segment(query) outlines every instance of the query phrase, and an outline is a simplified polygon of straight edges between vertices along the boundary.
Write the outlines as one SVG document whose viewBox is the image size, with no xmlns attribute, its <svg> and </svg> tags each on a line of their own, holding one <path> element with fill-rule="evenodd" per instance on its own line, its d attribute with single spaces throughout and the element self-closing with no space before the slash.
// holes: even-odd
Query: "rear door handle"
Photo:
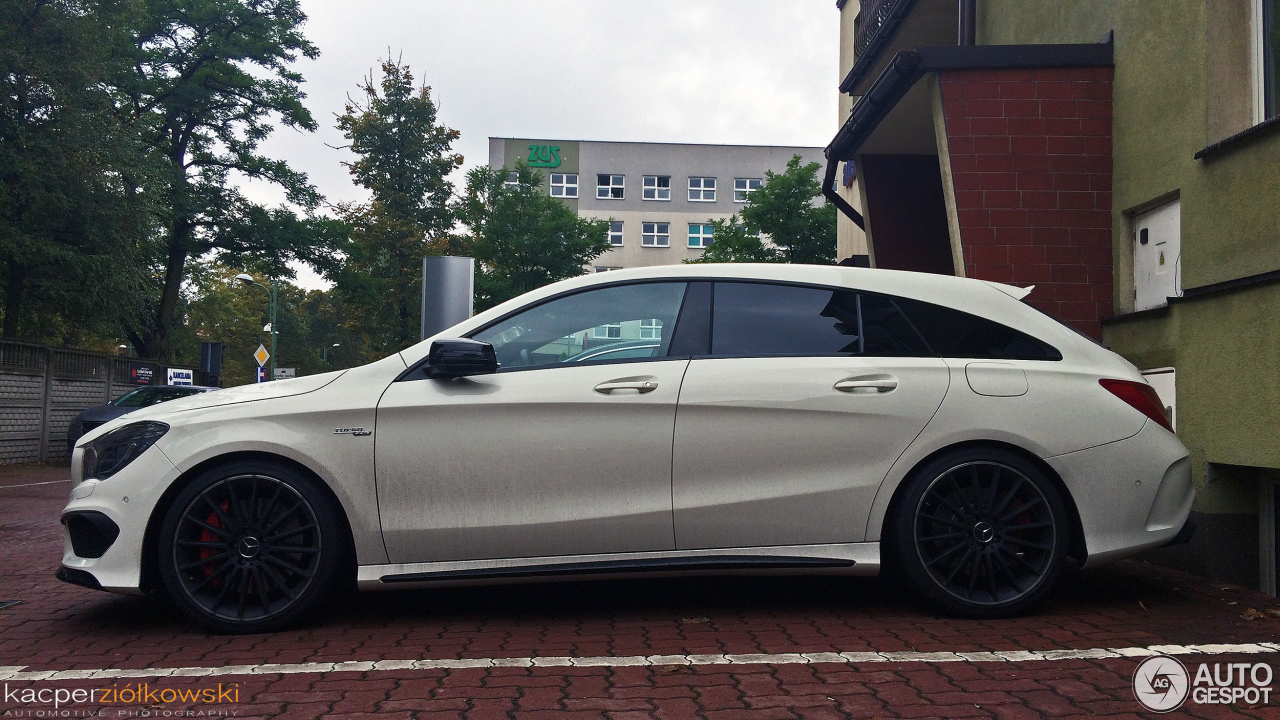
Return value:
<svg viewBox="0 0 1280 720">
<path fill-rule="evenodd" d="M 594 387 L 595 392 L 603 394 L 629 394 L 633 392 L 637 394 L 644 394 L 654 391 L 658 386 L 656 380 L 649 378 L 626 378 L 600 383 Z"/>
<path fill-rule="evenodd" d="M 834 384 L 833 388 L 841 392 L 864 394 L 887 393 L 897 388 L 898 382 L 892 378 L 878 377 L 880 378 L 850 378 L 839 381 Z"/>
</svg>

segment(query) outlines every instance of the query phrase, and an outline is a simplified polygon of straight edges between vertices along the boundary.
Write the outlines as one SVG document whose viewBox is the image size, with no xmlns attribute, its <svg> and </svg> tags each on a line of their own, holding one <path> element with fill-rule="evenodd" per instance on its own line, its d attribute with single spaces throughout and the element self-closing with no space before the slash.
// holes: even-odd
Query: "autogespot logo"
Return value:
<svg viewBox="0 0 1280 720">
<path fill-rule="evenodd" d="M 1187 698 L 1189 687 L 1189 675 L 1184 665 L 1178 660 L 1170 656 L 1157 655 L 1145 659 L 1138 667 L 1134 675 L 1133 682 L 1135 697 L 1146 709 L 1160 713 L 1169 712 L 1181 706 Z"/>
</svg>

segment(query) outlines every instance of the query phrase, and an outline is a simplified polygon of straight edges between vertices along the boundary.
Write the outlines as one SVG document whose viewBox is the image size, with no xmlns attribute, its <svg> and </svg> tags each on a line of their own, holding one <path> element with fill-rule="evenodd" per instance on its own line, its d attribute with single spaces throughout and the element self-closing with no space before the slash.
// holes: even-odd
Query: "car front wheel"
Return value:
<svg viewBox="0 0 1280 720">
<path fill-rule="evenodd" d="M 897 565 L 894 569 L 934 604 L 952 615 L 983 618 L 1011 616 L 1027 611 L 1051 590 L 1062 570 L 1070 539 L 1066 509 L 1057 487 L 1043 471 L 1016 454 L 995 448 L 954 452 L 934 460 L 914 474 L 894 512 L 890 529 L 888 561 Z"/>
<path fill-rule="evenodd" d="M 339 573 L 342 544 L 341 524 L 331 500 L 307 477 L 285 465 L 261 462 L 235 462 L 206 471 L 181 491 L 167 511 L 160 530 L 158 554 L 160 574 L 168 594 L 184 612 L 209 629 L 226 633 L 271 632 L 301 619 L 332 587 Z"/>
</svg>

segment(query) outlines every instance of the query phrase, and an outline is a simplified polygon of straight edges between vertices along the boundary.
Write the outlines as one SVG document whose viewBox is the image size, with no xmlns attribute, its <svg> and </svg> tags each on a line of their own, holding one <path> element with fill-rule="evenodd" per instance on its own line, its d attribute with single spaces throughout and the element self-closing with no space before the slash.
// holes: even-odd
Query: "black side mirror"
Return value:
<svg viewBox="0 0 1280 720">
<path fill-rule="evenodd" d="M 464 338 L 433 340 L 423 372 L 426 376 L 432 378 L 450 378 L 495 373 L 498 368 L 495 351 L 489 343 Z"/>
</svg>

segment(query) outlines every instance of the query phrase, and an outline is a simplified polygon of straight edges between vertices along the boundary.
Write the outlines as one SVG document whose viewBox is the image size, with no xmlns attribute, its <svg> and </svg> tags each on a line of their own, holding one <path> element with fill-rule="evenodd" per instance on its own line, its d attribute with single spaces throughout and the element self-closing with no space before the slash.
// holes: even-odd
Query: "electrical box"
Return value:
<svg viewBox="0 0 1280 720">
<path fill-rule="evenodd" d="M 1134 216 L 1134 258 L 1135 310 L 1144 310 L 1166 306 L 1170 297 L 1179 297 L 1181 292 L 1180 217 L 1180 200 L 1175 201 Z"/>
</svg>

